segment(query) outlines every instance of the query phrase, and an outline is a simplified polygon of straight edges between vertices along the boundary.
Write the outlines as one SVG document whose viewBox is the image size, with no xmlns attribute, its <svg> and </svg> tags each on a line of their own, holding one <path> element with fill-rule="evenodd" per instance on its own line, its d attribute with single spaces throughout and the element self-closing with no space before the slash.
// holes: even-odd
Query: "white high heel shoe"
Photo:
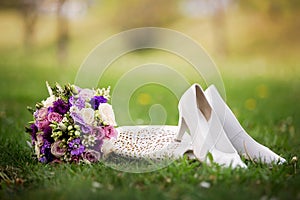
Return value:
<svg viewBox="0 0 300 200">
<path fill-rule="evenodd" d="M 246 158 L 253 160 L 259 160 L 266 163 L 276 162 L 281 164 L 287 161 L 275 153 L 268 148 L 260 144 L 247 134 L 247 133 L 242 127 L 238 121 L 233 113 L 227 105 L 222 98 L 214 85 L 212 85 L 204 92 L 206 97 L 210 104 L 216 112 L 217 115 L 228 137 L 235 148 L 239 153 L 246 156 Z"/>
<path fill-rule="evenodd" d="M 179 102 L 178 109 L 179 107 L 179 131 L 177 136 L 177 140 L 180 141 L 186 129 L 189 129 L 192 140 L 192 146 L 195 157 L 201 161 L 206 162 L 210 162 L 207 156 L 209 152 L 213 157 L 213 161 L 221 165 L 234 168 L 239 166 L 245 168 L 247 167 L 240 158 L 237 152 L 232 145 L 226 135 L 218 118 L 216 114 L 207 101 L 203 92 L 201 88 L 198 84 L 194 84 L 184 93 Z"/>
</svg>

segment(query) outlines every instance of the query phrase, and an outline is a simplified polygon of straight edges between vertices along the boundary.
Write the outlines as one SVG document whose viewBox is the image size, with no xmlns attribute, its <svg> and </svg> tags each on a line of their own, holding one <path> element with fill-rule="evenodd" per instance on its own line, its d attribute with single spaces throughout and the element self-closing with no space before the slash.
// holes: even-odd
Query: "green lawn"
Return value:
<svg viewBox="0 0 300 200">
<path fill-rule="evenodd" d="M 76 73 L 76 68 L 65 68 L 52 65 L 50 60 L 35 62 L 31 59 L 26 59 L 20 52 L 13 56 L 11 52 L 6 53 L 2 52 L 0 62 L 0 188 L 0 199 L 100 199 L 104 198 L 115 199 L 300 199 L 300 192 L 299 187 L 300 181 L 298 161 L 292 161 L 292 156 L 297 156 L 300 151 L 300 112 L 300 89 L 300 82 L 295 74 L 290 73 L 287 79 L 270 75 L 240 77 L 225 71 L 223 76 L 227 94 L 227 101 L 245 128 L 256 139 L 287 159 L 288 163 L 280 166 L 267 166 L 260 163 L 252 163 L 247 161 L 248 169 L 223 169 L 216 165 L 208 166 L 199 162 L 183 158 L 160 170 L 149 173 L 133 174 L 113 170 L 101 163 L 92 165 L 50 164 L 46 165 L 38 163 L 32 156 L 31 150 L 26 143 L 29 138 L 24 131 L 24 125 L 32 119 L 25 106 L 32 106 L 47 96 L 45 81 L 65 83 L 73 81 Z M 145 123 L 149 122 L 148 111 L 150 103 L 160 102 L 161 103 L 168 102 L 165 107 L 168 113 L 167 124 L 176 124 L 178 116 L 176 98 L 160 87 L 149 86 L 133 95 L 130 106 L 133 119 L 142 119 Z M 146 104 L 140 102 L 138 97 L 141 93 L 146 96 Z M 277 67 L 285 67 L 279 63 Z"/>
</svg>

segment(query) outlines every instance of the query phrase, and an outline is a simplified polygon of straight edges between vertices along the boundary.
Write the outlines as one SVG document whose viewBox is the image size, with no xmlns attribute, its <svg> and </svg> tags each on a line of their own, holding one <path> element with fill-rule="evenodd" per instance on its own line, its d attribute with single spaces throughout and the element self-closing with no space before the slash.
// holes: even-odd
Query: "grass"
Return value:
<svg viewBox="0 0 300 200">
<path fill-rule="evenodd" d="M 54 68 L 46 65 L 42 67 L 37 63 L 26 63 L 23 56 L 17 61 L 7 54 L 1 58 L 0 77 L 1 88 L 0 95 L 0 150 L 1 154 L 0 165 L 0 199 L 97 199 L 101 198 L 120 199 L 239 199 L 300 199 L 300 192 L 298 188 L 300 181 L 298 161 L 292 159 L 300 150 L 299 139 L 299 109 L 299 80 L 293 76 L 288 81 L 267 77 L 248 77 L 244 79 L 234 78 L 226 75 L 223 77 L 226 88 L 228 102 L 246 130 L 250 132 L 253 137 L 287 159 L 289 163 L 279 166 L 275 165 L 271 167 L 260 163 L 254 163 L 247 161 L 248 169 L 225 169 L 216 165 L 208 166 L 203 163 L 185 158 L 176 161 L 167 167 L 154 172 L 139 174 L 134 174 L 117 171 L 107 167 L 101 163 L 92 165 L 52 164 L 44 165 L 36 162 L 32 156 L 32 150 L 25 144 L 28 137 L 24 132 L 23 126 L 32 118 L 25 107 L 41 100 L 47 95 L 44 83 L 45 79 L 51 82 L 57 81 L 62 83 L 71 82 L 75 75 L 75 71 L 64 68 Z M 176 109 L 177 99 L 162 88 L 154 86 L 147 86 L 136 91 L 131 101 L 130 107 L 133 119 L 142 119 L 145 123 L 150 122 L 147 113 L 151 104 L 157 102 L 169 102 L 165 108 L 168 114 L 167 124 L 177 124 L 178 113 Z"/>
</svg>

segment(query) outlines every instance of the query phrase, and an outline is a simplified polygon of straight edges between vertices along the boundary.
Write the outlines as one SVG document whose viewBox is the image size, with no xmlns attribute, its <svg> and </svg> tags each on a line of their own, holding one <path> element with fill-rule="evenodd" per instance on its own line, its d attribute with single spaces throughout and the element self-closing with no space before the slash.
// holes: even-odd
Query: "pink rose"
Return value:
<svg viewBox="0 0 300 200">
<path fill-rule="evenodd" d="M 115 128 L 112 126 L 105 126 L 103 129 L 106 137 L 110 139 L 111 138 L 115 138 L 117 136 L 117 132 Z"/>
<path fill-rule="evenodd" d="M 44 108 L 39 109 L 36 114 L 36 120 L 39 121 L 43 120 L 47 117 L 48 113 L 48 108 L 42 107 Z"/>
<path fill-rule="evenodd" d="M 39 121 L 36 122 L 36 124 L 39 130 L 43 130 L 48 127 L 49 127 L 50 122 L 46 119 Z"/>
<path fill-rule="evenodd" d="M 62 117 L 59 113 L 53 112 L 52 112 L 48 114 L 48 121 L 53 122 L 61 122 L 62 121 Z"/>
</svg>

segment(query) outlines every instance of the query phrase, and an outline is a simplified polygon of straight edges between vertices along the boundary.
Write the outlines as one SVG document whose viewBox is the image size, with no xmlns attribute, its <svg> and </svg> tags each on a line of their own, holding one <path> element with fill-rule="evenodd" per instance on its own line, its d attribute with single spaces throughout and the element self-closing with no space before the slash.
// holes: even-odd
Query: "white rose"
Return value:
<svg viewBox="0 0 300 200">
<path fill-rule="evenodd" d="M 84 108 L 80 110 L 80 114 L 84 122 L 88 124 L 92 124 L 94 120 L 94 110 L 91 108 Z"/>
<path fill-rule="evenodd" d="M 53 102 L 56 101 L 56 97 L 54 95 L 50 95 L 52 96 L 49 96 L 46 100 L 42 101 L 43 106 L 47 108 L 53 106 Z"/>
<path fill-rule="evenodd" d="M 115 119 L 114 113 L 111 105 L 107 103 L 101 103 L 98 108 L 98 109 L 100 116 L 100 117 L 105 125 L 110 125 L 115 126 L 117 125 Z"/>
</svg>

